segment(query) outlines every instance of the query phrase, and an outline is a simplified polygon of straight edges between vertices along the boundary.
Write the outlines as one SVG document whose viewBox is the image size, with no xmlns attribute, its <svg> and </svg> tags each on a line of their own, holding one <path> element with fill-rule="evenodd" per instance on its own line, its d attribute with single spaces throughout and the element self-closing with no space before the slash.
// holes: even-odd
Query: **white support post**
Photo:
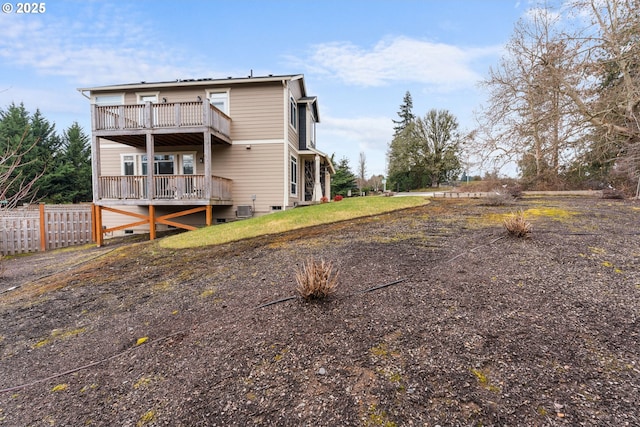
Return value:
<svg viewBox="0 0 640 427">
<path fill-rule="evenodd" d="M 314 179 L 313 201 L 316 202 L 320 201 L 322 197 L 322 190 L 320 182 L 320 157 L 317 153 L 315 156 Z"/>
</svg>

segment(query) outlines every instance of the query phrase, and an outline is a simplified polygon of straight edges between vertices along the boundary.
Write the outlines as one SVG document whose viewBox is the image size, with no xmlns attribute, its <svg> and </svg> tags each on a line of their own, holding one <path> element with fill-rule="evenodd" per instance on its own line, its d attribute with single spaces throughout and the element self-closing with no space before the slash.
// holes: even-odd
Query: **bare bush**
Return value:
<svg viewBox="0 0 640 427">
<path fill-rule="evenodd" d="M 331 262 L 327 262 L 323 259 L 319 261 L 309 258 L 296 273 L 296 278 L 297 286 L 296 290 L 301 297 L 306 301 L 325 298 L 336 291 L 338 280 L 338 273 L 333 271 L 333 266 Z"/>
<path fill-rule="evenodd" d="M 504 218 L 503 223 L 504 226 L 510 235 L 516 237 L 529 237 L 532 230 L 532 226 L 530 222 L 526 221 L 524 213 L 521 209 L 519 212 L 510 214 L 510 215 Z"/>
</svg>

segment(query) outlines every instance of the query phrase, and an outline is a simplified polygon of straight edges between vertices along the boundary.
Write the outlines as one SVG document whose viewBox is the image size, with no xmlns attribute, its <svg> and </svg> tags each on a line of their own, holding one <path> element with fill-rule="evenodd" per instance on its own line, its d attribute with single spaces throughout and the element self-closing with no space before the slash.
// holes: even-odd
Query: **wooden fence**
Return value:
<svg viewBox="0 0 640 427">
<path fill-rule="evenodd" d="M 95 240 L 92 234 L 92 204 L 70 205 L 47 205 L 41 204 L 18 209 L 0 212 L 0 255 L 9 255 L 47 250 L 89 243 Z"/>
</svg>

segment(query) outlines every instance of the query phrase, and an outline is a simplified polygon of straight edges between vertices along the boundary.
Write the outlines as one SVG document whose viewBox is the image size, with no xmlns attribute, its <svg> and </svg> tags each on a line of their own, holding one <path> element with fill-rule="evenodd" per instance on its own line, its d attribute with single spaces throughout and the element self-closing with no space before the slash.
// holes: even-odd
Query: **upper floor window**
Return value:
<svg viewBox="0 0 640 427">
<path fill-rule="evenodd" d="M 212 105 L 224 113 L 229 115 L 229 93 L 226 91 L 208 91 L 207 94 L 210 104 Z"/>
<path fill-rule="evenodd" d="M 298 121 L 297 104 L 293 97 L 290 97 L 290 125 L 295 129 L 297 129 Z"/>
<path fill-rule="evenodd" d="M 93 96 L 93 101 L 95 105 L 101 106 L 110 105 L 124 105 L 124 93 L 119 94 L 97 95 Z"/>
</svg>

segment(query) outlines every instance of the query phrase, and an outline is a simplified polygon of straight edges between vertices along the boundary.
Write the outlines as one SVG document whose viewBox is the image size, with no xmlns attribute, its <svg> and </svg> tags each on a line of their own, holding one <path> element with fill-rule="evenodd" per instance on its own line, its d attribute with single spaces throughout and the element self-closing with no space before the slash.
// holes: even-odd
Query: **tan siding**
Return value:
<svg viewBox="0 0 640 427">
<path fill-rule="evenodd" d="M 257 212 L 271 212 L 271 206 L 282 206 L 282 191 L 283 174 L 286 169 L 282 164 L 282 155 L 283 145 L 279 143 L 259 143 L 251 145 L 251 149 L 246 149 L 245 145 L 234 145 L 230 147 L 214 147 L 212 173 L 215 175 L 233 179 L 233 197 L 234 205 L 252 205 L 251 195 L 255 194 L 257 198 L 255 204 Z"/>
<path fill-rule="evenodd" d="M 141 149 L 137 149 L 123 144 L 119 144 L 102 139 L 100 145 L 101 175 L 121 175 L 122 173 L 121 154 L 143 154 L 145 151 Z"/>
<path fill-rule="evenodd" d="M 232 119 L 231 136 L 233 140 L 279 139 L 283 137 L 282 133 L 284 118 L 283 94 L 281 85 L 273 85 L 269 86 L 254 86 L 233 88 L 230 95 L 230 115 Z"/>
</svg>

